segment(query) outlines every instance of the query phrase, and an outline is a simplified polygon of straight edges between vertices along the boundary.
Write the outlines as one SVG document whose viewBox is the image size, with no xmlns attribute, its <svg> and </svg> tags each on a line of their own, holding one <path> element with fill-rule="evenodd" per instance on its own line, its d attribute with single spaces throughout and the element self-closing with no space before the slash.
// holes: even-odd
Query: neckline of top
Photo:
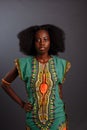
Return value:
<svg viewBox="0 0 87 130">
<path fill-rule="evenodd" d="M 36 59 L 37 62 L 41 64 L 45 64 L 50 62 L 53 58 L 53 56 L 51 54 L 50 57 L 46 62 L 43 62 L 39 61 L 35 56 L 34 59 Z"/>
</svg>

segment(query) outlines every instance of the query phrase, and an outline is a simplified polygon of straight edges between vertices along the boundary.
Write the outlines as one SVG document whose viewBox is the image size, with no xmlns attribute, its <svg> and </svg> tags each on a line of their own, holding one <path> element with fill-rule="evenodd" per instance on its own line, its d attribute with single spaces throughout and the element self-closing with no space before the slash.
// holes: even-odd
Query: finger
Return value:
<svg viewBox="0 0 87 130">
<path fill-rule="evenodd" d="M 27 106 L 33 106 L 31 104 L 27 104 Z"/>
<path fill-rule="evenodd" d="M 32 106 L 32 104 L 30 103 L 26 103 L 30 106 Z"/>
<path fill-rule="evenodd" d="M 27 106 L 27 104 L 24 108 L 26 110 L 30 110 L 28 111 L 32 110 L 32 106 Z"/>
<path fill-rule="evenodd" d="M 29 112 L 33 109 L 28 108 L 30 109 L 25 109 L 26 112 Z"/>
</svg>

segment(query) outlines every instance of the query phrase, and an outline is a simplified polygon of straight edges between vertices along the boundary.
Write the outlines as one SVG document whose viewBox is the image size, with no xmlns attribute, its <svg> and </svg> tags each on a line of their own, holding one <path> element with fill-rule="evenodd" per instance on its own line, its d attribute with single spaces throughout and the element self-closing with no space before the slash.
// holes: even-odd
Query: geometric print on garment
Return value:
<svg viewBox="0 0 87 130">
<path fill-rule="evenodd" d="M 43 68 L 43 64 L 37 61 L 36 58 L 33 58 L 32 65 L 32 73 L 30 85 L 32 89 L 33 94 L 33 98 L 35 99 L 33 106 L 33 120 L 36 125 L 42 130 L 48 130 L 51 126 L 53 122 L 55 117 L 54 113 L 54 109 L 55 105 L 54 107 L 55 97 L 55 84 L 58 79 L 56 78 L 58 78 L 54 67 L 54 63 L 53 58 L 49 59 L 49 60 L 45 65 L 44 70 Z M 44 88 L 44 90 L 42 86 L 46 86 Z M 44 74 L 45 75 L 45 79 L 44 76 Z M 43 80 L 44 77 L 44 81 Z"/>
</svg>

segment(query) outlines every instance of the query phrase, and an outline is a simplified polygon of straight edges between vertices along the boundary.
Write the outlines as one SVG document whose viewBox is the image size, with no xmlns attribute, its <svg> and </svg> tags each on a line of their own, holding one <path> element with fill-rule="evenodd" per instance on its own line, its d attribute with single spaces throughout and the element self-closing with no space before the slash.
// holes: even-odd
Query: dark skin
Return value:
<svg viewBox="0 0 87 130">
<path fill-rule="evenodd" d="M 36 33 L 35 38 L 35 45 L 37 52 L 36 58 L 39 62 L 44 63 L 46 63 L 51 57 L 48 53 L 50 46 L 50 37 L 47 31 L 45 30 L 40 30 Z M 22 101 L 22 100 L 14 91 L 11 86 L 7 87 L 3 84 L 1 84 L 1 86 L 8 95 L 15 101 L 27 112 L 31 111 L 33 106 L 28 102 L 26 102 Z M 16 67 L 15 67 L 10 71 L 9 72 L 4 78 L 7 82 L 11 83 L 16 79 L 18 75 L 18 71 Z"/>
<path fill-rule="evenodd" d="M 47 31 L 43 30 L 40 30 L 36 33 L 35 38 L 35 45 L 37 52 L 37 56 L 39 59 L 39 60 L 43 59 L 41 60 L 47 60 L 50 58 L 47 58 L 51 56 L 48 55 L 48 53 L 50 46 L 50 37 Z"/>
<path fill-rule="evenodd" d="M 23 101 L 22 100 L 15 92 L 12 88 L 11 86 L 7 87 L 2 84 L 1 85 L 1 86 L 8 95 L 15 101 L 23 108 L 24 108 L 24 110 L 28 112 L 29 111 L 32 109 L 32 105 L 28 102 L 27 103 Z M 15 67 L 10 71 L 9 72 L 4 78 L 6 81 L 11 83 L 12 82 L 16 79 L 18 75 L 18 71 L 16 67 Z"/>
</svg>

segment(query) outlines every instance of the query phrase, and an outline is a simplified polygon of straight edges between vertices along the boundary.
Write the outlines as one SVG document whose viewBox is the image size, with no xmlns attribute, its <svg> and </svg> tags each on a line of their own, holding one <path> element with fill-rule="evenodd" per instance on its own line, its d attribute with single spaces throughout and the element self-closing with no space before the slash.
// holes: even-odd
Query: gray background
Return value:
<svg viewBox="0 0 87 130">
<path fill-rule="evenodd" d="M 63 89 L 64 99 L 67 105 L 66 109 L 69 117 L 69 130 L 86 130 L 87 128 L 87 103 L 86 99 L 87 83 L 87 61 L 86 57 L 87 45 L 87 4 L 86 0 L 0 0 L 0 80 L 14 65 L 14 59 L 20 57 L 24 57 L 24 55 L 23 54 L 19 52 L 18 40 L 16 36 L 18 32 L 32 25 L 40 24 L 44 24 L 48 23 L 56 25 L 60 27 L 65 31 L 66 37 L 66 49 L 65 53 L 61 54 L 60 52 L 60 56 L 67 59 L 71 62 L 72 66 L 71 70 L 70 71 L 67 75 L 67 80 L 65 81 Z M 10 99 L 8 95 L 1 89 L 0 90 L 0 130 L 24 130 L 25 128 L 25 113 L 23 109 Z M 26 100 L 26 92 L 24 87 L 24 83 L 18 78 L 17 78 L 12 85 L 13 85 L 13 88 L 16 92 L 22 99 Z"/>
</svg>

